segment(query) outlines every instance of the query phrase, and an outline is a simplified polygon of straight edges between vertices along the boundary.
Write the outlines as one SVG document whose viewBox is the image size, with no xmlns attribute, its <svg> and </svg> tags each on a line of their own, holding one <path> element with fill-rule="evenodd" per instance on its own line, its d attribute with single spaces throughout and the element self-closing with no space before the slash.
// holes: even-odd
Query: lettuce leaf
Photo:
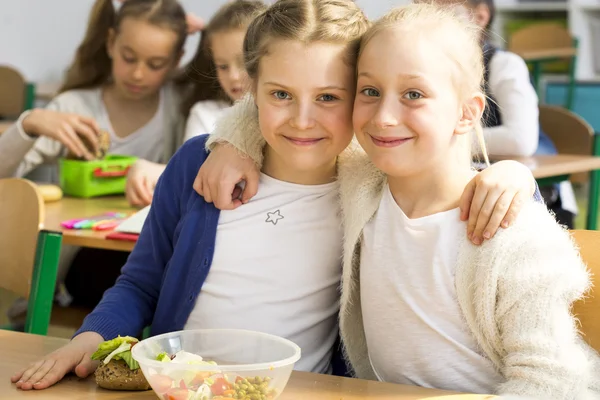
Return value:
<svg viewBox="0 0 600 400">
<path fill-rule="evenodd" d="M 120 359 L 126 362 L 130 369 L 133 370 L 140 368 L 140 367 L 137 361 L 133 358 L 130 350 L 117 354 L 112 358 L 116 360 Z"/>
<path fill-rule="evenodd" d="M 109 355 L 119 348 L 122 344 L 126 343 L 133 344 L 138 342 L 138 339 L 128 336 L 120 337 L 104 342 L 99 345 L 97 351 L 90 357 L 94 360 L 102 361 Z"/>
</svg>

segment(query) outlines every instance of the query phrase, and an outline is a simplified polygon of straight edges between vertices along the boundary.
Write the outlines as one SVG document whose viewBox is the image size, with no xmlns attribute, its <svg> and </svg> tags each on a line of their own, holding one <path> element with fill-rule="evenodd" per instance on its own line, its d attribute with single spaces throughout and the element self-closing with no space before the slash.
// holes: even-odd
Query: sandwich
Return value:
<svg viewBox="0 0 600 400">
<path fill-rule="evenodd" d="M 90 357 L 94 360 L 101 361 L 101 364 L 95 372 L 95 378 L 97 385 L 105 389 L 114 390 L 125 390 L 138 391 L 149 390 L 150 386 L 143 374 L 137 361 L 133 359 L 131 352 L 132 347 L 138 343 L 138 339 L 128 336 L 122 337 L 120 336 L 116 338 L 102 343 L 98 346 L 98 350 Z"/>
</svg>

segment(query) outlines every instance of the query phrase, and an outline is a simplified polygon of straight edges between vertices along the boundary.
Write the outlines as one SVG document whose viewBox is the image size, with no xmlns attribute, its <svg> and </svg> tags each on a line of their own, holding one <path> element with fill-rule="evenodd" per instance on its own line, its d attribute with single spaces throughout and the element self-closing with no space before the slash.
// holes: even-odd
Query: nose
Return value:
<svg viewBox="0 0 600 400">
<path fill-rule="evenodd" d="M 232 82 L 236 82 L 241 80 L 243 73 L 242 69 L 238 67 L 232 66 L 230 69 L 229 78 Z"/>
<path fill-rule="evenodd" d="M 315 126 L 314 109 L 314 105 L 309 102 L 298 101 L 293 107 L 294 109 L 292 117 L 290 120 L 290 125 L 294 128 L 300 130 L 307 130 L 312 128 Z"/>
<path fill-rule="evenodd" d="M 395 98 L 392 95 L 387 98 L 383 98 L 378 107 L 377 111 L 373 117 L 372 122 L 376 127 L 380 129 L 384 129 L 398 125 L 400 120 L 400 113 L 401 113 L 399 101 Z"/>
<path fill-rule="evenodd" d="M 133 78 L 137 81 L 139 81 L 143 79 L 144 73 L 144 67 L 142 63 L 138 63 L 135 68 L 133 72 Z"/>
</svg>

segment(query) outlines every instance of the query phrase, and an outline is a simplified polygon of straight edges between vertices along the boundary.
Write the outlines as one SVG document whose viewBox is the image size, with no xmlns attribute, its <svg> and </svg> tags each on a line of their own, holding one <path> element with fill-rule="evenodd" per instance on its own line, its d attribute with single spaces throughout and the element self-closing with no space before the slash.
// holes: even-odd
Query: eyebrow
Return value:
<svg viewBox="0 0 600 400">
<path fill-rule="evenodd" d="M 169 57 L 157 56 L 152 56 L 154 57 L 150 57 L 150 61 L 166 61 L 170 58 Z M 128 46 L 124 45 L 126 46 L 123 46 L 123 49 L 130 52 L 134 54 L 137 54 L 133 49 Z"/>
<path fill-rule="evenodd" d="M 347 91 L 347 89 L 343 87 L 334 85 L 328 85 L 330 86 L 326 86 L 315 88 L 319 91 L 334 90 Z M 266 85 L 278 86 L 290 91 L 291 89 L 282 84 L 274 82 L 264 82 L 265 86 Z"/>
<path fill-rule="evenodd" d="M 425 78 L 421 75 L 417 74 L 398 74 L 398 76 L 410 80 L 421 80 Z M 358 77 L 365 76 L 363 77 L 373 78 L 373 77 L 370 73 L 366 72 L 362 72 L 358 74 Z"/>
</svg>

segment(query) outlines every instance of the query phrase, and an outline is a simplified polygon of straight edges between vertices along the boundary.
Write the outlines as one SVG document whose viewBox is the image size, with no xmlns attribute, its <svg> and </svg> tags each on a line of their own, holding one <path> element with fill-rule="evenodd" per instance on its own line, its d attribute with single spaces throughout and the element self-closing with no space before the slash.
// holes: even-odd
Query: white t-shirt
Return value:
<svg viewBox="0 0 600 400">
<path fill-rule="evenodd" d="M 221 212 L 217 229 L 215 250 L 210 271 L 184 329 L 211 328 L 234 328 L 256 330 L 287 338 L 301 347 L 302 355 L 295 369 L 324 373 L 329 371 L 333 345 L 338 333 L 337 317 L 339 309 L 339 286 L 341 274 L 342 232 L 337 195 L 337 183 L 312 186 L 300 185 L 283 182 L 261 174 L 258 193 L 250 202 L 235 210 Z"/>
<path fill-rule="evenodd" d="M 164 155 L 163 141 L 164 139 L 164 117 L 165 119 L 164 89 L 161 90 L 159 104 L 155 115 L 143 126 L 126 137 L 120 137 L 115 134 L 106 109 L 104 103 L 101 98 L 101 89 L 97 89 L 100 97 L 101 111 L 97 118 L 97 122 L 102 129 L 108 130 L 111 142 L 109 150 L 109 154 L 133 155 L 148 161 L 160 163 L 164 163 L 168 161 L 163 159 Z"/>
<path fill-rule="evenodd" d="M 491 393 L 502 378 L 491 362 L 477 350 L 476 342 L 465 323 L 457 299 L 454 280 L 459 238 L 466 233 L 466 224 L 460 220 L 460 210 L 456 209 L 417 219 L 409 219 L 396 203 L 388 187 L 384 191 L 377 214 L 365 227 L 361 248 L 361 267 L 360 274 L 362 311 L 369 354 L 372 366 L 378 377 L 382 381 L 475 393 Z"/>
<path fill-rule="evenodd" d="M 210 133 L 214 130 L 216 122 L 226 108 L 230 107 L 230 104 L 224 101 L 205 100 L 195 104 L 190 111 L 186 126 L 184 141 L 199 135 Z"/>
</svg>

